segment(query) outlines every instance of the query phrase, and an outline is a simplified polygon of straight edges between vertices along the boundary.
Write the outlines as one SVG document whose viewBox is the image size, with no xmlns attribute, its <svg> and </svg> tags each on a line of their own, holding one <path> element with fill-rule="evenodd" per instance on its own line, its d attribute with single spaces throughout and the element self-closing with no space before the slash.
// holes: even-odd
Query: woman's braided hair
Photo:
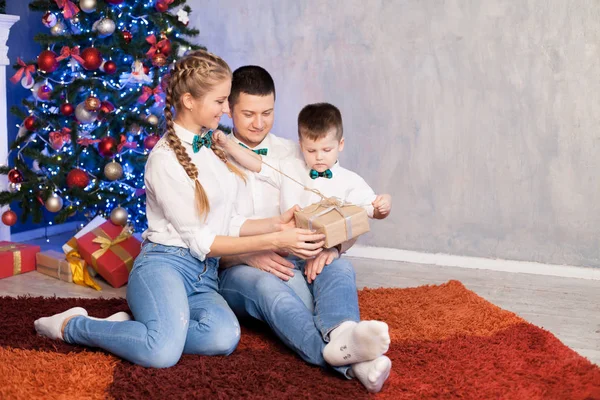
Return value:
<svg viewBox="0 0 600 400">
<path fill-rule="evenodd" d="M 196 205 L 200 216 L 205 218 L 210 210 L 209 200 L 204 189 L 198 179 L 198 168 L 192 161 L 181 141 L 175 132 L 172 108 L 179 112 L 182 107 L 181 99 L 185 93 L 189 93 L 195 98 L 201 98 L 217 84 L 227 79 L 231 79 L 232 73 L 226 62 L 219 57 L 203 50 L 198 50 L 187 55 L 176 62 L 167 79 L 166 90 L 165 114 L 166 126 L 166 140 L 189 177 L 195 182 L 195 191 Z M 212 144 L 211 148 L 216 155 L 227 165 L 228 169 L 246 181 L 245 174 L 234 165 L 230 163 L 224 150 Z"/>
</svg>

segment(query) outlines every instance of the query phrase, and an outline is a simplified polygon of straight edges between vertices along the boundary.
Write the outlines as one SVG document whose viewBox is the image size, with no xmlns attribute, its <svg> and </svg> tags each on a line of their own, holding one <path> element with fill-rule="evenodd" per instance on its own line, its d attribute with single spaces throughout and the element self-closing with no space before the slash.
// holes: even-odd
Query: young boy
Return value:
<svg viewBox="0 0 600 400">
<path fill-rule="evenodd" d="M 247 151 L 242 151 L 234 146 L 228 145 L 226 150 L 241 164 L 249 170 L 258 172 L 258 178 L 269 182 L 280 190 L 280 207 L 282 213 L 297 204 L 302 208 L 321 200 L 318 195 L 303 188 L 316 189 L 327 197 L 336 197 L 344 201 L 364 208 L 372 219 L 385 219 L 391 212 L 391 196 L 387 194 L 376 195 L 369 185 L 357 174 L 340 166 L 338 159 L 339 153 L 344 149 L 343 127 L 341 114 L 338 108 L 328 103 L 318 103 L 305 106 L 298 115 L 298 130 L 300 146 L 304 157 L 304 161 L 293 158 L 278 160 L 265 156 L 261 157 Z M 325 250 L 315 258 L 307 261 L 304 272 L 307 277 L 308 283 L 312 282 L 325 266 L 341 255 L 342 247 Z M 302 184 L 302 186 L 278 172 L 276 169 L 283 172 Z M 263 167 L 261 160 L 268 165 Z"/>
</svg>

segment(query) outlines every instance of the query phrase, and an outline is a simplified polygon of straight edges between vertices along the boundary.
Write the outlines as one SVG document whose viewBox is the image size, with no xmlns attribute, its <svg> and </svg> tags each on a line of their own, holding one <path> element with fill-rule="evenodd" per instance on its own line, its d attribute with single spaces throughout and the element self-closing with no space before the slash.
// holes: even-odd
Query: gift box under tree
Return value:
<svg viewBox="0 0 600 400">
<path fill-rule="evenodd" d="M 36 254 L 36 270 L 41 273 L 66 282 L 73 283 L 83 286 L 88 286 L 97 290 L 101 290 L 100 286 L 93 280 L 89 273 L 87 264 L 80 256 L 77 252 L 77 250 L 73 250 L 67 255 L 55 250 L 50 250 L 42 252 Z"/>
<path fill-rule="evenodd" d="M 36 262 L 36 255 L 40 250 L 40 246 L 29 245 L 4 241 L 0 241 L 0 279 L 28 272 L 35 270 Z"/>
<path fill-rule="evenodd" d="M 140 241 L 132 236 L 131 228 L 119 226 L 108 221 L 77 239 L 77 247 L 82 257 L 110 284 L 114 287 L 120 287 L 127 283 L 129 274 L 134 262 L 140 251 L 141 245 Z"/>
<path fill-rule="evenodd" d="M 296 227 L 315 230 L 326 235 L 324 248 L 330 248 L 370 231 L 367 212 L 361 207 L 353 205 L 345 205 L 337 199 L 333 198 L 328 198 L 304 208 L 300 211 L 295 212 Z"/>
</svg>

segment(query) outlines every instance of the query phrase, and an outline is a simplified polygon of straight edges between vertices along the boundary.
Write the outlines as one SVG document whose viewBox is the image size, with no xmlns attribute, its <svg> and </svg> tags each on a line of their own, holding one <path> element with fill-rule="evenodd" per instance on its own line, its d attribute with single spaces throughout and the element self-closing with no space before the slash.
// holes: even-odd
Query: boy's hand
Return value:
<svg viewBox="0 0 600 400">
<path fill-rule="evenodd" d="M 307 282 L 310 284 L 315 280 L 318 274 L 320 274 L 325 266 L 330 264 L 336 259 L 340 256 L 337 248 L 331 248 L 323 251 L 314 258 L 306 260 L 305 269 L 305 274 L 307 278 Z"/>
<path fill-rule="evenodd" d="M 381 194 L 383 195 L 378 195 L 372 204 L 375 210 L 374 217 L 377 219 L 382 219 L 388 216 L 391 211 L 391 196 L 388 194 Z"/>
<path fill-rule="evenodd" d="M 224 148 L 226 147 L 229 140 L 226 134 L 223 132 L 219 130 L 215 130 L 212 135 L 212 139 L 215 144 L 219 147 Z"/>
</svg>

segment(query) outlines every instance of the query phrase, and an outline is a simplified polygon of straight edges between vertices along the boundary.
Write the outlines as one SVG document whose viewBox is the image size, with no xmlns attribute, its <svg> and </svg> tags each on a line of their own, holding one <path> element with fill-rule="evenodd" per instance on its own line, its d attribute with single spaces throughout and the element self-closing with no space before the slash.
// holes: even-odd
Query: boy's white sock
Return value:
<svg viewBox="0 0 600 400">
<path fill-rule="evenodd" d="M 387 356 L 380 356 L 374 360 L 353 364 L 351 368 L 352 375 L 356 377 L 366 388 L 371 393 L 376 393 L 380 391 L 385 382 L 388 378 L 391 370 L 392 362 Z"/>
<path fill-rule="evenodd" d="M 53 339 L 58 339 L 63 340 L 62 329 L 63 324 L 66 319 L 73 316 L 87 316 L 88 314 L 84 308 L 79 307 L 75 307 L 61 313 L 48 317 L 44 317 L 34 321 L 34 327 L 38 334 Z"/>
<path fill-rule="evenodd" d="M 323 351 L 323 356 L 326 362 L 332 366 L 339 366 L 358 363 L 375 359 L 385 353 L 389 348 L 390 340 L 388 326 L 386 323 L 378 321 L 362 321 L 358 323 L 348 321 L 343 323 L 330 333 L 330 341 L 325 347 Z"/>
<path fill-rule="evenodd" d="M 124 312 L 118 312 L 106 318 L 100 318 L 89 316 L 87 317 L 93 320 L 102 320 L 116 322 L 128 321 L 132 319 L 130 315 L 128 313 Z"/>
</svg>

